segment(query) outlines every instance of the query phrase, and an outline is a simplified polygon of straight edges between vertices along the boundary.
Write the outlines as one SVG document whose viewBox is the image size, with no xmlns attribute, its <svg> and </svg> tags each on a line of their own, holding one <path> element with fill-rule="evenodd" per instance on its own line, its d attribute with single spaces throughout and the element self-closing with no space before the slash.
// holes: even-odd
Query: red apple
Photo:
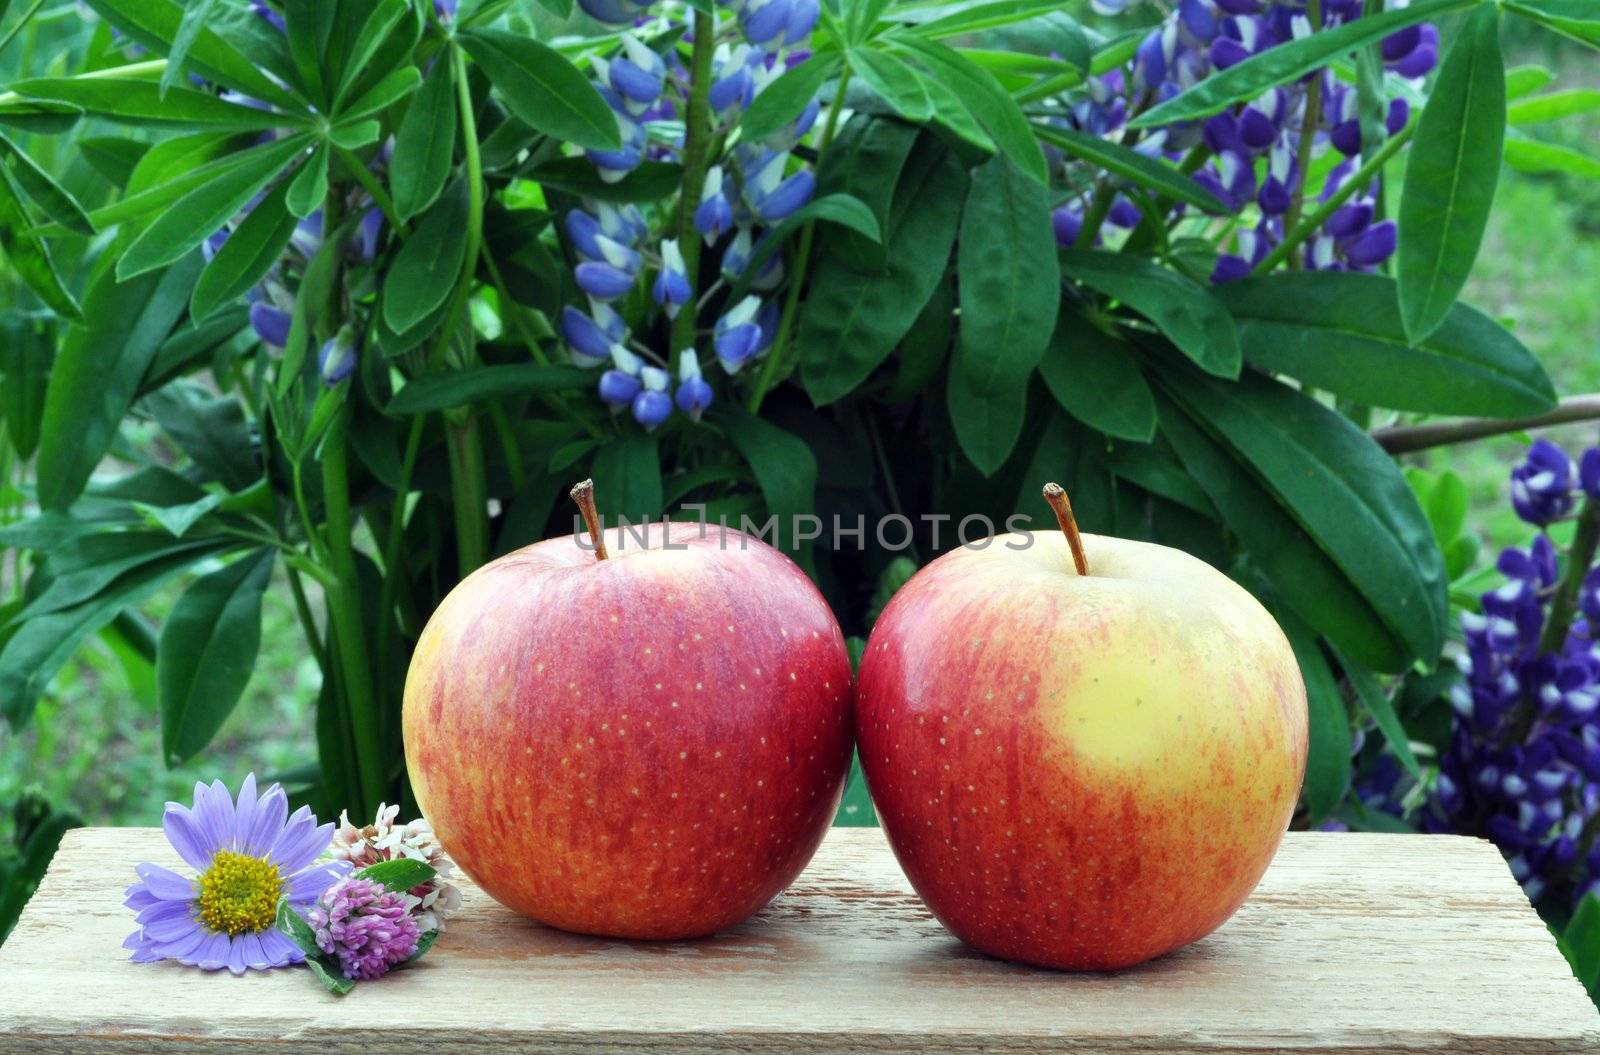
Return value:
<svg viewBox="0 0 1600 1055">
<path fill-rule="evenodd" d="M 1306 697 L 1295 656 L 1276 622 L 1248 592 L 1194 556 L 1158 545 L 1076 533 L 1059 488 L 1048 489 L 1064 531 L 1003 535 L 984 548 L 959 548 L 928 565 L 898 592 L 876 623 L 862 661 L 856 696 L 859 746 L 870 792 L 893 849 L 913 886 L 939 920 L 961 940 L 994 956 L 1058 969 L 1111 969 L 1133 965 L 1205 936 L 1227 919 L 1257 884 L 1281 839 L 1298 798 L 1307 750 Z"/>
<path fill-rule="evenodd" d="M 684 938 L 706 935 L 746 919 L 792 882 L 813 854 L 838 807 L 852 749 L 851 670 L 840 630 L 820 593 L 792 560 L 757 539 L 712 525 L 656 523 L 644 544 L 621 528 L 603 532 L 604 551 L 572 535 L 531 545 L 477 569 L 446 596 L 419 639 L 405 687 L 403 722 L 407 762 L 418 803 L 449 855 L 500 903 L 543 923 L 570 931 L 628 938 Z"/>
</svg>

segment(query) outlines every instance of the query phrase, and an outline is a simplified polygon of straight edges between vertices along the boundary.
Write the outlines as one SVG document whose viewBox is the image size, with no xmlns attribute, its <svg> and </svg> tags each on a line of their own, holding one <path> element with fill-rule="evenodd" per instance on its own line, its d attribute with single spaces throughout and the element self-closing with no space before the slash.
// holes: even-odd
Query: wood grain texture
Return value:
<svg viewBox="0 0 1600 1055">
<path fill-rule="evenodd" d="M 1097 1054 L 1253 1052 L 1600 1052 L 1600 1020 L 1492 846 L 1459 837 L 1292 833 L 1256 893 L 1235 917 L 1209 938 L 1142 967 L 1112 975 L 1070 975 L 1013 966 L 968 951 L 943 931 L 910 890 L 877 829 L 834 829 L 798 883 L 755 919 L 716 938 L 690 943 L 628 943 L 566 935 L 517 918 L 468 886 L 462 910 L 425 961 L 339 999 L 325 994 L 304 969 L 231 977 L 166 964 L 132 965 L 119 945 L 133 923 L 120 901 L 136 860 L 177 861 L 156 829 L 91 829 L 72 832 L 0 958 L 0 1053 L 428 1051 L 432 1052 L 731 1053 L 1072 1052 Z"/>
</svg>

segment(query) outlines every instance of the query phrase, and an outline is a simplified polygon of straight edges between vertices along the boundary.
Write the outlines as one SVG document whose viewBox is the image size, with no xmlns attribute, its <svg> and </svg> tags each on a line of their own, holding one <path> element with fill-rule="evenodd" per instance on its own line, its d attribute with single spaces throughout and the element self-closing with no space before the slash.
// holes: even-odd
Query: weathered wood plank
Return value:
<svg viewBox="0 0 1600 1055">
<path fill-rule="evenodd" d="M 914 897 L 876 829 L 835 829 L 798 883 L 754 921 L 709 941 L 669 944 L 621 943 L 561 934 L 516 918 L 469 886 L 462 911 L 426 961 L 340 1000 L 322 993 L 304 970 L 234 977 L 163 964 L 129 964 L 119 946 L 132 924 L 120 900 L 134 861 L 171 857 L 157 830 L 97 829 L 72 833 L 0 959 L 0 1053 L 195 1052 L 680 1052 L 1042 1052 L 1115 1053 L 1340 1052 L 1600 1053 L 1600 1020 L 1491 846 L 1455 837 L 1291 834 L 1259 889 L 1236 917 L 1209 939 L 1145 966 L 1116 975 L 1068 975 L 1011 966 L 967 951 L 944 932 Z"/>
</svg>

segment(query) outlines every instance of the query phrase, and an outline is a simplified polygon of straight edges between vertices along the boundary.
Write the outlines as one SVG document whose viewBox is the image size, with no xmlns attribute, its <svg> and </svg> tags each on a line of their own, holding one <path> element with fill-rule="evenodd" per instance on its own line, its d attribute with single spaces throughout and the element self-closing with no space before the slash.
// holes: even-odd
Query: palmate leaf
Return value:
<svg viewBox="0 0 1600 1055">
<path fill-rule="evenodd" d="M 465 180 L 457 179 L 444 192 L 400 249 L 384 281 L 382 305 L 384 322 L 396 332 L 405 332 L 423 320 L 449 298 L 461 271 L 466 251 L 466 230 L 468 214 L 468 192 Z"/>
<path fill-rule="evenodd" d="M 978 123 L 999 151 L 1009 156 L 1024 174 L 1042 184 L 1047 181 L 1045 161 L 1030 125 L 1017 103 L 1001 86 L 991 73 L 962 56 L 960 52 L 934 41 L 907 38 L 902 42 L 903 54 L 913 57 L 933 82 L 940 85 L 953 95 Z"/>
<path fill-rule="evenodd" d="M 1070 129 L 1036 125 L 1034 131 L 1041 138 L 1074 157 L 1084 159 L 1176 201 L 1186 202 L 1213 214 L 1228 213 L 1227 206 L 1192 178 L 1169 163 L 1148 156 L 1109 140 Z"/>
<path fill-rule="evenodd" d="M 914 67 L 890 52 L 868 46 L 849 49 L 846 56 L 852 72 L 898 114 L 910 121 L 925 121 L 934 115 L 934 105 L 924 76 Z"/>
<path fill-rule="evenodd" d="M 393 163 L 389 170 L 389 181 L 400 219 L 408 220 L 424 211 L 436 201 L 449 175 L 457 136 L 457 114 L 452 62 L 436 62 L 420 90 L 410 103 L 396 135 Z"/>
<path fill-rule="evenodd" d="M 63 227 L 78 234 L 93 235 L 95 229 L 80 203 L 48 173 L 4 135 L 0 135 L 0 164 L 8 164 L 16 186 L 22 190 L 32 202 L 52 220 Z"/>
<path fill-rule="evenodd" d="M 1416 344 L 1409 341 L 1402 326 L 1394 281 L 1384 276 L 1332 271 L 1294 271 L 1214 286 L 1212 294 L 1234 314 L 1246 360 L 1259 367 L 1283 373 L 1360 403 L 1402 410 L 1447 414 L 1514 416 L 1543 413 L 1555 404 L 1555 391 L 1539 361 L 1505 328 L 1467 304 L 1454 304 L 1437 330 Z"/>
<path fill-rule="evenodd" d="M 1504 73 L 1499 43 L 1499 11 L 1494 5 L 1486 5 L 1465 19 L 1443 60 L 1409 152 L 1399 211 L 1399 242 L 1396 259 L 1400 312 L 1406 333 L 1413 342 L 1420 341 L 1442 323 L 1471 271 L 1486 227 L 1500 168 L 1483 160 L 1502 155 L 1506 116 Z"/>
<path fill-rule="evenodd" d="M 932 40 L 940 40 L 1015 24 L 1059 11 L 1061 7 L 1059 0 L 987 0 L 979 3 L 951 5 L 940 9 L 936 17 L 916 19 L 909 32 L 913 35 Z"/>
<path fill-rule="evenodd" d="M 79 305 L 60 277 L 46 243 L 39 235 L 33 232 L 33 226 L 23 206 L 22 191 L 8 167 L 0 163 L 0 252 L 15 272 L 51 310 L 68 319 L 76 320 L 82 317 Z"/>
<path fill-rule="evenodd" d="M 226 101 L 215 95 L 183 87 L 169 89 L 163 97 L 158 82 L 128 77 L 63 78 L 35 78 L 11 85 L 14 92 L 23 98 L 73 106 L 93 115 L 106 117 L 129 124 L 243 131 L 265 131 L 307 124 L 306 118 L 295 114 L 271 112 Z"/>
<path fill-rule="evenodd" d="M 264 198 L 236 228 L 206 266 L 195 286 L 191 299 L 190 314 L 197 319 L 205 319 L 218 309 L 242 296 L 261 279 L 278 259 L 297 226 L 297 217 L 288 210 L 286 200 L 290 184 L 285 180 Z"/>
<path fill-rule="evenodd" d="M 548 365 L 525 363 L 462 368 L 424 375 L 408 381 L 395 395 L 384 409 L 390 416 L 406 416 L 467 406 L 493 399 L 541 393 L 571 392 L 587 388 L 593 384 L 595 373 L 584 368 L 563 364 Z"/>
<path fill-rule="evenodd" d="M 1223 378 L 1238 377 L 1242 360 L 1237 332 L 1231 316 L 1209 289 L 1179 273 L 1145 258 L 1122 253 L 1073 249 L 1059 250 L 1062 273 L 1120 301 L 1149 319 L 1189 358 L 1207 372 Z"/>
<path fill-rule="evenodd" d="M 762 139 L 795 120 L 817 94 L 828 79 L 836 73 L 840 64 L 840 54 L 834 50 L 817 55 L 789 69 L 773 81 L 754 99 L 740 122 L 742 135 L 752 140 Z"/>
<path fill-rule="evenodd" d="M 957 441 L 970 460 L 986 475 L 1000 468 L 1016 445 L 1026 408 L 1027 382 L 1051 338 L 1060 302 L 1060 277 L 1050 219 L 1050 202 L 1044 187 L 1025 176 L 1007 156 L 999 154 L 973 172 L 958 237 L 957 272 L 960 307 L 958 341 L 947 384 L 947 405 Z"/>
<path fill-rule="evenodd" d="M 798 515 L 815 512 L 815 487 L 818 470 L 815 457 L 804 441 L 771 422 L 751 414 L 736 403 L 713 404 L 709 419 L 719 427 L 750 468 L 760 486 L 768 513 L 778 517 L 779 527 L 773 545 L 787 552 L 810 572 L 810 542 L 801 543 L 791 535 Z"/>
<path fill-rule="evenodd" d="M 164 93 L 181 77 L 188 52 L 218 5 L 218 0 L 193 0 L 185 6 L 177 31 L 167 50 L 167 63 L 162 72 L 159 89 Z"/>
<path fill-rule="evenodd" d="M 1131 128 L 1148 128 L 1209 116 L 1236 102 L 1250 99 L 1275 86 L 1293 81 L 1343 55 L 1386 37 L 1403 27 L 1432 20 L 1475 4 L 1480 0 L 1422 0 L 1407 7 L 1383 11 L 1265 50 L 1225 70 L 1213 73 L 1181 93 L 1129 121 Z"/>
<path fill-rule="evenodd" d="M 620 130 L 616 118 L 587 77 L 558 52 L 531 38 L 499 30 L 484 29 L 461 35 L 461 43 L 490 80 L 512 113 L 536 130 L 586 149 L 615 150 L 620 143 Z"/>
<path fill-rule="evenodd" d="M 1075 418 L 1108 435 L 1142 444 L 1150 441 L 1156 431 L 1157 418 L 1153 396 L 1132 355 L 1130 348 L 1074 311 L 1063 309 L 1058 319 L 1049 346 L 1039 364 L 1039 372 L 1056 401 Z"/>
<path fill-rule="evenodd" d="M 624 516 L 634 523 L 659 518 L 664 511 L 663 482 L 656 437 L 636 432 L 631 432 L 610 440 L 597 451 L 590 468 L 590 474 L 596 483 L 595 499 L 597 509 L 608 525 L 616 523 L 619 516 Z"/>
</svg>

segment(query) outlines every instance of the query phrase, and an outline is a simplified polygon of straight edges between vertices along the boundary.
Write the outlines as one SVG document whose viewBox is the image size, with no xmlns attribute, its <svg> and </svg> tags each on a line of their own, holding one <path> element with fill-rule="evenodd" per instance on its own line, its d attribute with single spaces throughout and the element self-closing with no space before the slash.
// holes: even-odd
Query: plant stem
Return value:
<svg viewBox="0 0 1600 1055">
<path fill-rule="evenodd" d="M 1386 451 L 1394 455 L 1475 440 L 1487 437 L 1542 428 L 1567 423 L 1600 419 L 1600 392 L 1563 398 L 1556 408 L 1541 415 L 1519 418 L 1466 418 L 1408 426 L 1389 426 L 1373 430 L 1370 435 Z"/>
<path fill-rule="evenodd" d="M 713 134 L 709 95 L 712 80 L 711 67 L 715 43 L 712 15 L 697 9 L 694 14 L 693 28 L 694 36 L 690 73 L 691 91 L 686 105 L 683 169 L 677 225 L 677 239 L 691 291 L 689 303 L 694 304 L 694 287 L 698 281 L 701 239 L 694 226 L 694 215 L 699 205 L 706 175 L 710 165 L 710 146 Z M 684 309 L 674 319 L 670 337 L 668 365 L 676 361 L 679 352 L 694 345 L 696 312 Z"/>
<path fill-rule="evenodd" d="M 746 404 L 752 415 L 758 412 L 766 394 L 779 377 L 779 366 L 794 326 L 804 282 L 809 266 L 815 235 L 816 221 L 807 221 L 802 231 L 794 262 L 789 274 L 789 286 L 777 333 Z M 818 146 L 817 167 L 819 171 L 836 131 L 851 73 L 847 64 L 842 70 Z"/>
<path fill-rule="evenodd" d="M 142 76 L 153 73 L 158 74 L 164 71 L 168 61 L 164 58 L 90 71 L 74 75 L 71 80 L 80 80 L 112 79 L 125 76 Z M 0 104 L 9 104 L 28 100 L 13 91 L 0 92 Z"/>
<path fill-rule="evenodd" d="M 305 638 L 315 660 L 324 677 L 332 676 L 328 666 L 328 658 L 323 647 L 321 634 L 318 628 L 298 571 L 291 566 L 287 566 L 286 572 L 298 615 L 301 621 Z"/>
<path fill-rule="evenodd" d="M 394 604 L 398 580 L 402 573 L 400 555 L 404 534 L 406 507 L 410 492 L 410 484 L 418 455 L 426 418 L 419 414 L 412 418 L 401 468 L 400 485 L 395 495 L 383 555 L 383 580 L 380 592 L 380 616 L 377 669 L 383 678 L 389 669 L 388 658 L 393 645 L 394 621 L 389 617 Z"/>
<path fill-rule="evenodd" d="M 1102 182 L 1096 189 L 1084 218 L 1079 235 L 1074 244 L 1075 249 L 1091 249 L 1114 199 L 1115 191 L 1109 182 Z"/>
<path fill-rule="evenodd" d="M 1287 228 L 1288 233 L 1282 243 L 1252 269 L 1251 275 L 1263 275 L 1289 258 L 1294 249 L 1307 239 L 1346 201 L 1368 183 L 1374 174 L 1408 142 L 1415 130 L 1415 121 L 1391 137 L 1323 203 L 1295 226 Z"/>
<path fill-rule="evenodd" d="M 1309 176 L 1317 126 L 1321 118 L 1321 96 L 1323 72 L 1318 70 L 1307 87 L 1305 103 L 1302 115 L 1300 139 L 1297 154 L 1298 179 L 1294 185 L 1284 222 L 1284 231 L 1292 231 L 1298 226 Z M 1321 0 L 1307 0 L 1306 15 L 1314 34 L 1320 29 L 1322 21 Z"/>
<path fill-rule="evenodd" d="M 1088 564 L 1081 537 L 1071 508 L 1070 501 L 1064 489 L 1056 482 L 1045 483 L 1042 494 L 1054 513 L 1061 531 L 1066 538 L 1077 574 L 1085 577 L 1089 575 Z"/>
<path fill-rule="evenodd" d="M 46 0 L 34 0 L 33 4 L 24 12 L 0 41 L 0 52 L 4 49 L 24 26 L 28 24 L 43 6 Z"/>
<path fill-rule="evenodd" d="M 357 783 L 364 801 L 354 804 L 363 814 L 371 813 L 384 797 L 385 784 L 380 732 L 373 693 L 360 602 L 361 589 L 352 544 L 353 525 L 350 508 L 346 437 L 350 410 L 347 402 L 337 411 L 323 444 L 322 467 L 327 543 L 330 567 L 337 581 L 326 595 L 332 649 L 337 653 L 357 764 Z"/>
<path fill-rule="evenodd" d="M 410 233 L 407 225 L 399 217 L 394 202 L 383 186 L 353 152 L 344 147 L 335 147 L 334 152 L 341 164 L 362 188 L 366 190 L 374 202 L 383 213 L 387 221 L 402 240 Z"/>
<path fill-rule="evenodd" d="M 446 421 L 446 438 L 450 464 L 453 513 L 457 537 L 458 577 L 464 577 L 486 561 L 488 552 L 487 485 L 481 438 L 477 416 L 469 413 L 461 422 Z"/>
<path fill-rule="evenodd" d="M 1594 563 L 1597 549 L 1600 545 L 1600 499 L 1586 497 L 1580 510 L 1572 543 L 1568 551 L 1568 566 L 1550 603 L 1549 614 L 1541 636 L 1540 651 L 1545 654 L 1558 653 L 1565 643 L 1576 609 L 1584 578 Z"/>
</svg>

